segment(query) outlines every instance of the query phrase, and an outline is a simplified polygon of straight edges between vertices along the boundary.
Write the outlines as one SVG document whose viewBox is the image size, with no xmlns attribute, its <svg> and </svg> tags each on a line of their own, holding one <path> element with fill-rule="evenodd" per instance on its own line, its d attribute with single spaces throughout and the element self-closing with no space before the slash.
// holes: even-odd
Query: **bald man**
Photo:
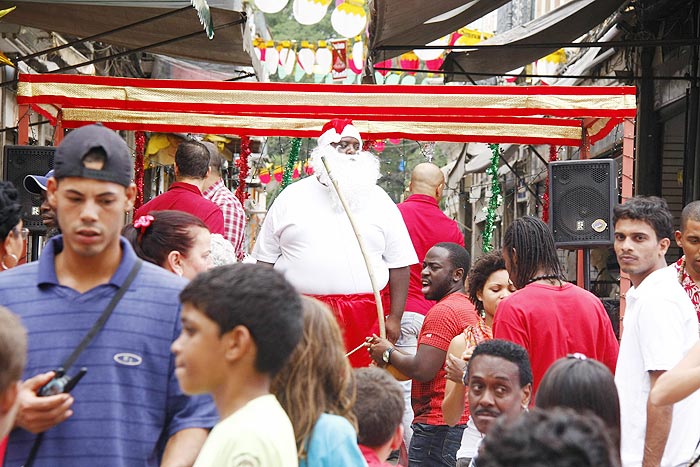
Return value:
<svg viewBox="0 0 700 467">
<path fill-rule="evenodd" d="M 452 242 L 464 247 L 464 237 L 456 222 L 445 215 L 440 209 L 438 203 L 442 196 L 445 185 L 445 178 L 439 167 L 431 163 L 421 163 L 414 168 L 409 186 L 410 196 L 398 206 L 407 228 L 419 262 L 410 267 L 410 278 L 408 294 L 404 313 L 401 322 L 401 335 L 395 346 L 407 353 L 416 354 L 418 337 L 427 311 L 436 303 L 423 297 L 421 278 L 422 264 L 428 250 L 436 244 L 442 242 Z M 413 416 L 411 405 L 411 380 L 402 383 L 406 403 L 403 422 L 406 445 L 410 444 L 412 433 L 410 426 Z"/>
</svg>

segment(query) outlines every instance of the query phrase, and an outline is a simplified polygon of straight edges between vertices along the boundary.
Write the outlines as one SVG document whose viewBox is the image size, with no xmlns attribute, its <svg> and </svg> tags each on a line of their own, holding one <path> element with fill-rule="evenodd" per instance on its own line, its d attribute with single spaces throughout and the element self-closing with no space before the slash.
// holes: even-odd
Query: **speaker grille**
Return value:
<svg viewBox="0 0 700 467">
<path fill-rule="evenodd" d="M 3 175 L 5 180 L 11 181 L 18 191 L 22 207 L 21 215 L 25 225 L 32 233 L 43 234 L 46 230 L 39 214 L 39 208 L 41 204 L 40 196 L 31 194 L 24 188 L 23 181 L 26 175 L 43 175 L 53 168 L 53 160 L 55 147 L 49 146 L 20 146 L 6 145 L 4 149 L 4 159 Z"/>
<path fill-rule="evenodd" d="M 550 163 L 550 222 L 557 246 L 582 247 L 611 244 L 613 239 L 612 226 L 612 211 L 616 188 L 616 174 L 614 161 L 607 159 L 588 161 L 567 161 Z"/>
</svg>

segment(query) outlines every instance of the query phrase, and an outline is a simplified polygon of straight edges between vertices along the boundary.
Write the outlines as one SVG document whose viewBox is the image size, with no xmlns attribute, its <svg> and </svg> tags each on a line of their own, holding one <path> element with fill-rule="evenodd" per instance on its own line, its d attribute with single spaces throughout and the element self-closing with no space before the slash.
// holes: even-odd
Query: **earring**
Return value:
<svg viewBox="0 0 700 467">
<path fill-rule="evenodd" d="M 7 270 L 11 268 L 12 267 L 16 266 L 19 260 L 17 256 L 15 254 L 11 253 L 8 253 L 4 254 L 1 261 L 0 262 L 0 266 L 3 270 Z M 9 267 L 5 264 L 5 260 L 6 256 L 11 256 L 14 260 L 14 265 Z"/>
</svg>

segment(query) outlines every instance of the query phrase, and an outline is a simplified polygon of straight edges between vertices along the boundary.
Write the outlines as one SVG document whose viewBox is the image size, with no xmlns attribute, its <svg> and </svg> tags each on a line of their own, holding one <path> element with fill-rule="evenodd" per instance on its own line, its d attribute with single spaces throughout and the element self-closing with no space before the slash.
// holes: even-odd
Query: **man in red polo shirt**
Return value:
<svg viewBox="0 0 700 467">
<path fill-rule="evenodd" d="M 153 211 L 168 210 L 177 210 L 187 212 L 201 219 L 207 226 L 211 233 L 224 234 L 224 222 L 222 210 L 214 203 L 203 197 L 202 192 L 203 186 L 209 170 L 209 150 L 202 144 L 192 140 L 181 143 L 178 147 L 175 157 L 175 174 L 176 180 L 166 192 L 154 198 L 136 211 L 133 217 L 136 219 Z"/>
<path fill-rule="evenodd" d="M 438 203 L 442 197 L 445 181 L 443 173 L 437 165 L 430 163 L 417 164 L 412 172 L 409 187 L 410 196 L 398 206 L 405 223 L 418 258 L 418 263 L 410 266 L 410 279 L 405 309 L 401 322 L 401 335 L 395 346 L 406 353 L 416 355 L 417 341 L 427 312 L 436 302 L 426 299 L 422 292 L 421 270 L 423 261 L 428 250 L 439 242 L 452 242 L 464 247 L 464 237 L 457 223 L 445 215 L 440 209 Z M 412 434 L 411 423 L 414 416 L 411 404 L 411 380 L 400 383 L 404 389 L 405 409 L 403 420 L 405 444 L 409 445 Z"/>
<path fill-rule="evenodd" d="M 422 278 L 424 295 L 428 299 L 438 301 L 428 312 L 419 337 L 418 348 L 415 355 L 407 354 L 393 346 L 388 340 L 374 336 L 367 339 L 369 353 L 374 361 L 381 365 L 389 364 L 405 375 L 413 379 L 412 388 L 412 403 L 415 414 L 412 427 L 413 435 L 409 448 L 409 466 L 436 466 L 455 467 L 456 455 L 469 414 L 466 405 L 457 425 L 451 427 L 446 424 L 442 410 L 446 381 L 444 363 L 450 341 L 468 326 L 476 324 L 479 319 L 475 308 L 465 293 L 464 284 L 470 265 L 470 256 L 464 248 L 454 243 L 445 242 L 436 245 L 428 251 L 423 262 Z"/>
</svg>

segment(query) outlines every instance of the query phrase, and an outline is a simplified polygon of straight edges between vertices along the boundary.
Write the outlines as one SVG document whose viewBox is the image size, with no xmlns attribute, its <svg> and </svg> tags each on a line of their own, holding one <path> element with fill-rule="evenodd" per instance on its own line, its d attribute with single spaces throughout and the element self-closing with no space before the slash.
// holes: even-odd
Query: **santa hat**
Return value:
<svg viewBox="0 0 700 467">
<path fill-rule="evenodd" d="M 357 139 L 361 147 L 362 145 L 362 139 L 359 130 L 352 124 L 352 120 L 348 119 L 333 119 L 325 124 L 322 129 L 322 133 L 318 140 L 318 144 L 320 147 L 328 145 L 332 143 L 338 143 L 344 137 L 351 137 Z"/>
</svg>

